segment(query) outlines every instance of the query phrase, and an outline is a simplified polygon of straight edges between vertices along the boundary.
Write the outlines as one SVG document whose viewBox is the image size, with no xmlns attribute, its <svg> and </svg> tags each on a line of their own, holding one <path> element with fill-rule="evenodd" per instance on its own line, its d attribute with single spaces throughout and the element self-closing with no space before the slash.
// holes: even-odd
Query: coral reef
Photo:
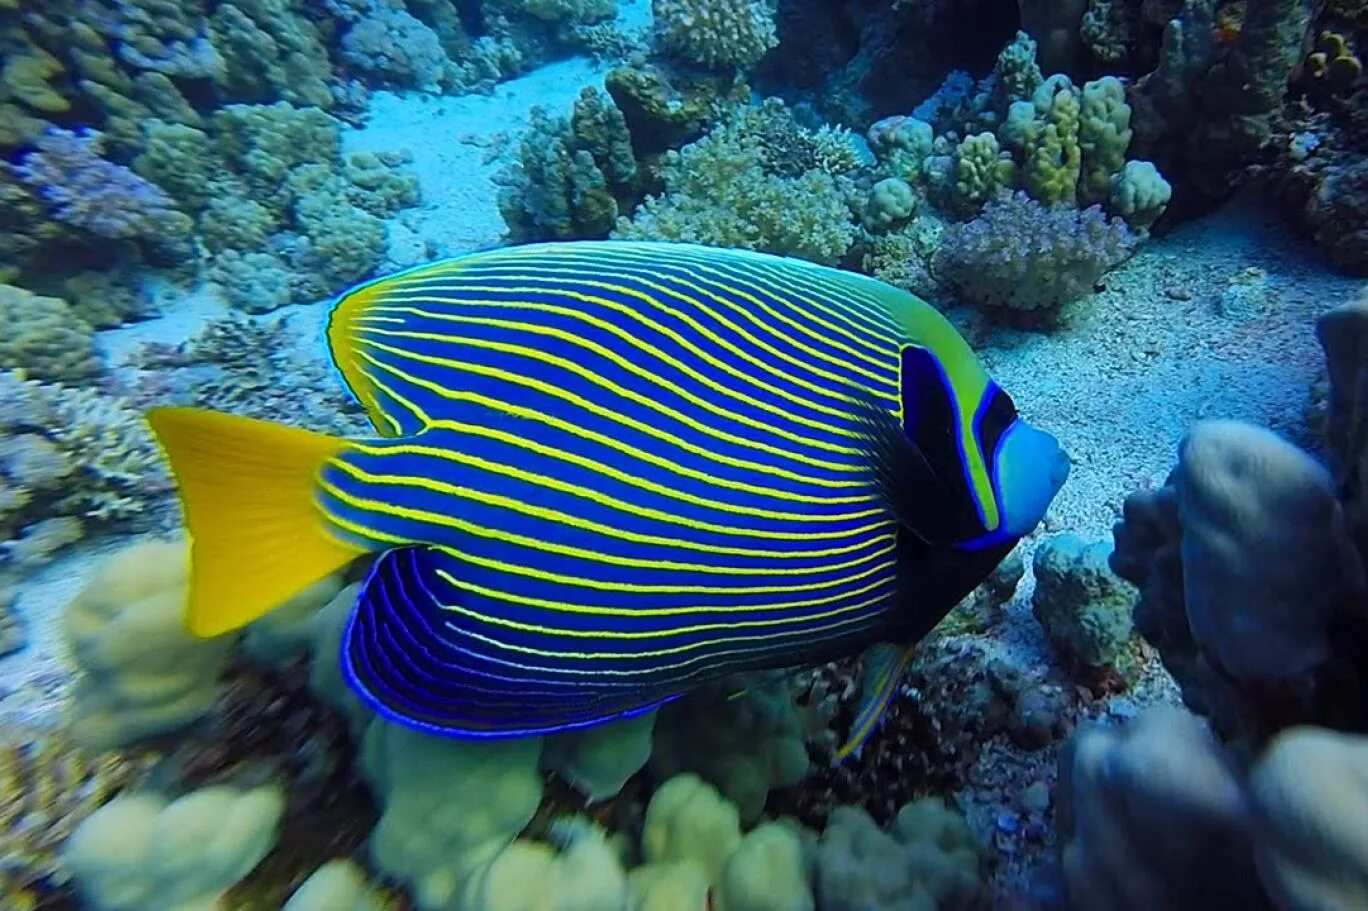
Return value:
<svg viewBox="0 0 1368 911">
<path fill-rule="evenodd" d="M 571 118 L 552 119 L 543 109 L 536 109 L 520 147 L 519 158 L 500 175 L 499 207 L 513 241 L 604 237 L 622 213 L 635 205 L 637 166 L 625 117 L 609 95 L 586 87 L 575 104 Z"/>
<path fill-rule="evenodd" d="M 15 372 L 0 372 L 0 543 L 0 572 L 8 565 L 26 569 L 41 563 L 55 550 L 83 536 L 87 530 L 154 530 L 166 521 L 165 498 L 171 488 L 155 446 L 139 414 L 121 400 L 92 390 L 25 380 Z"/>
<path fill-rule="evenodd" d="M 1137 242 L 1120 218 L 1107 218 L 1096 205 L 1082 211 L 1062 205 L 1047 207 L 1019 191 L 990 202 L 975 220 L 948 228 L 934 261 L 937 275 L 970 301 L 988 307 L 1052 313 L 1086 296 L 1101 276 L 1128 256 Z"/>
<path fill-rule="evenodd" d="M 687 62 L 708 68 L 745 70 L 755 64 L 779 43 L 774 21 L 775 11 L 773 0 L 651 0 L 656 40 L 669 52 L 677 55 Z"/>
<path fill-rule="evenodd" d="M 767 141 L 786 116 L 781 107 L 773 105 L 743 114 L 711 129 L 707 135 L 677 152 L 667 153 L 662 173 L 665 193 L 648 197 L 630 218 L 620 218 L 612 236 L 623 239 L 653 239 L 745 248 L 795 256 L 830 265 L 841 261 L 856 237 L 857 187 L 847 174 L 855 159 L 840 149 L 847 141 L 838 133 L 821 134 L 793 125 L 789 131 L 807 139 L 801 146 Z"/>
<path fill-rule="evenodd" d="M 133 163 L 137 171 L 162 184 L 184 210 L 195 216 L 198 236 L 212 256 L 208 271 L 220 284 L 230 302 L 249 312 L 263 312 L 290 302 L 317 300 L 368 274 L 378 263 L 386 245 L 382 217 L 418 202 L 416 179 L 393 170 L 404 158 L 366 156 L 343 162 L 338 124 L 318 108 L 297 108 L 279 101 L 270 105 L 229 105 L 215 112 L 206 130 L 152 119 L 145 124 L 145 147 Z"/>
<path fill-rule="evenodd" d="M 1053 644 L 1072 667 L 1095 670 L 1117 666 L 1131 639 L 1134 593 L 1107 566 L 1112 547 L 1102 541 L 1087 544 L 1076 535 L 1064 534 L 1046 538 L 1037 547 L 1033 560 L 1033 570 L 1036 583 L 1032 598 L 1032 611 Z"/>
<path fill-rule="evenodd" d="M 97 809 L 126 788 L 139 782 L 147 763 L 113 754 L 93 756 L 73 744 L 65 734 L 51 731 L 33 732 L 9 729 L 0 748 L 0 856 L 5 857 L 0 869 L 0 906 L 16 909 L 38 908 L 66 893 L 70 873 L 60 863 L 59 852 L 73 830 Z"/>
<path fill-rule="evenodd" d="M 328 366 L 319 359 L 302 353 L 286 325 L 279 319 L 256 319 L 237 314 L 209 322 L 194 336 L 176 345 L 146 344 L 130 360 L 137 373 L 126 380 L 128 398 L 137 403 L 185 404 L 289 422 L 342 436 L 366 434 L 370 427 L 358 404 L 340 388 Z M 281 377 L 291 378 L 292 382 L 282 384 Z"/>
<path fill-rule="evenodd" d="M 1367 899 L 1364 833 L 1350 823 L 1368 797 L 1368 785 L 1361 773 L 1368 618 L 1364 613 L 1362 481 L 1335 482 L 1322 464 L 1268 430 L 1228 420 L 1196 424 L 1180 446 L 1178 463 L 1163 488 L 1132 494 L 1115 532 L 1114 568 L 1141 586 L 1135 626 L 1155 646 L 1182 689 L 1183 701 L 1206 720 L 1174 708 L 1153 709 L 1119 730 L 1088 726 L 1076 732 L 1060 759 L 1062 867 L 1069 899 L 1079 908 L 1351 907 Z M 1357 400 L 1363 382 L 1365 301 L 1331 310 L 1318 325 L 1332 380 L 1327 440 L 1340 468 L 1357 465 L 1365 452 Z"/>
</svg>

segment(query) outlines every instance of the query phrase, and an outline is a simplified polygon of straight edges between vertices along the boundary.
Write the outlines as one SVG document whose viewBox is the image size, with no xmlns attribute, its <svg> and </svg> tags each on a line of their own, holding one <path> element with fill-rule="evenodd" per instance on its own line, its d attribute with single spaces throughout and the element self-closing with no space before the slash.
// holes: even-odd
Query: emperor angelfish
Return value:
<svg viewBox="0 0 1368 911">
<path fill-rule="evenodd" d="M 952 326 L 926 302 L 868 277 L 773 255 L 682 244 L 587 241 L 511 247 L 429 264 L 358 286 L 336 299 L 327 331 L 332 358 L 377 430 L 374 439 L 344 440 L 278 424 L 196 409 L 157 408 L 148 417 L 177 479 L 192 546 L 187 628 L 203 638 L 234 631 L 364 554 L 377 555 L 351 614 L 339 655 L 345 678 L 365 703 L 390 720 L 432 733 L 469 738 L 519 737 L 576 729 L 648 711 L 706 682 L 740 671 L 813 665 L 876 646 L 847 753 L 867 735 L 896 689 L 910 649 L 1037 524 L 1068 473 L 1068 461 L 1053 437 L 1025 423 Z"/>
</svg>

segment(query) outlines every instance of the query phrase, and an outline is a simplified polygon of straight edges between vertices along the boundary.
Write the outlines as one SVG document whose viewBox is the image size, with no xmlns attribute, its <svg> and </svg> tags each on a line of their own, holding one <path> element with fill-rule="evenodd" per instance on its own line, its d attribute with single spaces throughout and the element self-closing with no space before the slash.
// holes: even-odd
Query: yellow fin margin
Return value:
<svg viewBox="0 0 1368 911">
<path fill-rule="evenodd" d="M 331 357 L 346 385 L 361 405 L 377 432 L 385 436 L 393 436 L 396 429 L 386 416 L 378 400 L 375 387 L 362 370 L 357 350 L 357 322 L 375 303 L 383 293 L 391 276 L 360 285 L 339 296 L 330 314 L 327 326 L 327 341 Z"/>
<path fill-rule="evenodd" d="M 200 409 L 167 407 L 149 410 L 146 418 L 162 447 L 177 483 L 191 545 L 190 587 L 185 623 L 192 635 L 208 638 L 236 630 L 265 614 L 301 590 L 345 566 L 364 551 L 329 535 L 315 501 L 315 476 L 322 463 L 346 445 L 339 439 L 283 425 Z"/>
</svg>

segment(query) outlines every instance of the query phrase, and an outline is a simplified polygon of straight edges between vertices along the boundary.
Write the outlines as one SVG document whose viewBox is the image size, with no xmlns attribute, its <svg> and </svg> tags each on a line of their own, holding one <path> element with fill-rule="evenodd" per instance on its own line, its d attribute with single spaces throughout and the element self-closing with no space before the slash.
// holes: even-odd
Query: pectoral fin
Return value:
<svg viewBox="0 0 1368 911">
<path fill-rule="evenodd" d="M 915 651 L 915 645 L 898 645 L 890 643 L 879 643 L 866 651 L 861 676 L 860 699 L 847 741 L 835 751 L 832 761 L 833 766 L 857 753 L 876 727 L 899 688 L 903 675 Z"/>
</svg>

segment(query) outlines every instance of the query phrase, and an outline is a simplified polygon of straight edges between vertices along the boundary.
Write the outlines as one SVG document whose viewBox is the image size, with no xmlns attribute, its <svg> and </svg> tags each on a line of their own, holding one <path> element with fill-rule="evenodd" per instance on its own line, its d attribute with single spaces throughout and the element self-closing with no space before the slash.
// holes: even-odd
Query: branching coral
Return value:
<svg viewBox="0 0 1368 911">
<path fill-rule="evenodd" d="M 982 305 L 1028 311 L 1053 311 L 1088 294 L 1099 277 L 1127 257 L 1134 247 L 1135 239 L 1120 218 L 1107 219 L 1096 206 L 1081 211 L 1065 206 L 1046 207 L 1020 192 L 990 202 L 976 220 L 949 228 L 934 263 L 938 274 L 970 301 Z"/>
<path fill-rule="evenodd" d="M 750 131 L 744 119 L 714 128 L 707 136 L 667 157 L 663 173 L 666 193 L 649 199 L 628 219 L 621 219 L 613 233 L 618 238 L 669 240 L 760 250 L 829 264 L 840 261 L 857 235 L 853 209 L 861 203 L 852 180 L 814 165 L 797 176 L 784 176 L 773 168 L 789 166 L 766 146 L 765 133 Z"/>
<path fill-rule="evenodd" d="M 778 44 L 778 37 L 774 22 L 775 10 L 772 0 L 651 0 L 657 38 L 664 47 L 689 62 L 711 68 L 730 69 L 747 69 Z"/>
<path fill-rule="evenodd" d="M 164 497 L 170 488 L 157 451 L 139 415 L 114 398 L 92 390 L 42 384 L 0 371 L 0 542 L 4 543 L 1 562 L 40 559 L 56 547 L 72 541 L 86 527 L 151 529 L 166 518 Z"/>
<path fill-rule="evenodd" d="M 612 227 L 622 210 L 629 209 L 636 199 L 637 167 L 624 115 L 609 96 L 592 88 L 583 89 L 569 118 L 552 118 L 541 108 L 534 109 L 528 133 L 523 138 L 517 160 L 500 174 L 499 207 L 514 241 L 603 237 Z"/>
<path fill-rule="evenodd" d="M 234 316 L 209 322 L 199 334 L 176 346 L 150 345 L 140 350 L 135 360 L 142 371 L 132 396 L 139 401 L 166 401 L 165 386 L 176 387 L 174 401 L 267 419 L 280 420 L 343 436 L 364 434 L 368 426 L 359 406 L 341 389 L 320 351 L 315 358 L 302 353 L 282 321 Z M 281 383 L 281 376 L 294 378 L 292 383 Z"/>
</svg>

